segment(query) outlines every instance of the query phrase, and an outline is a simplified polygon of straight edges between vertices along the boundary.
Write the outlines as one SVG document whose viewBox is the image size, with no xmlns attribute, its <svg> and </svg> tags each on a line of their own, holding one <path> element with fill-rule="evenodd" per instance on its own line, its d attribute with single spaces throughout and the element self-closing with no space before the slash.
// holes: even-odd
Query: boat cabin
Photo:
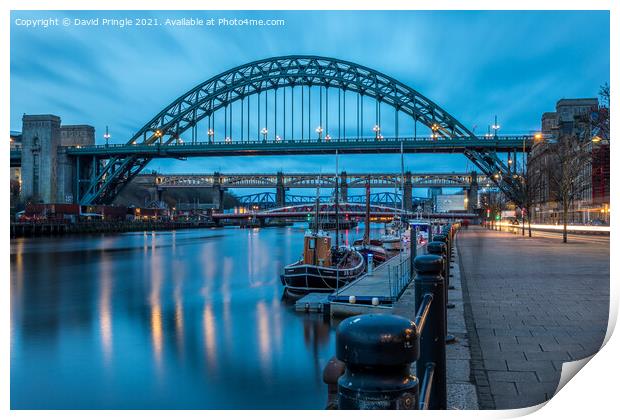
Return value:
<svg viewBox="0 0 620 420">
<path fill-rule="evenodd" d="M 329 235 L 322 232 L 314 233 L 306 233 L 304 240 L 304 245 L 303 260 L 304 264 L 314 265 L 326 267 L 330 267 L 332 265 L 331 246 L 331 238 Z"/>
</svg>

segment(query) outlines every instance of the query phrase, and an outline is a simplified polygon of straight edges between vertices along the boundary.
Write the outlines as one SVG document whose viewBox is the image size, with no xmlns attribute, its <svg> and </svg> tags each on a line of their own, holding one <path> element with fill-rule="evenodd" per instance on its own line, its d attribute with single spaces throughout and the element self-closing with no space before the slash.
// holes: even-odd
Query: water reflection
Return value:
<svg viewBox="0 0 620 420">
<path fill-rule="evenodd" d="M 99 297 L 99 318 L 101 342 L 105 365 L 109 365 L 112 355 L 112 338 L 113 334 L 112 321 L 112 314 L 111 299 L 113 283 L 110 271 L 110 264 L 105 260 L 100 263 L 101 271 Z"/>
<path fill-rule="evenodd" d="M 304 228 L 289 227 L 249 230 L 229 229 L 136 233 L 104 236 L 22 239 L 11 242 L 11 407 L 17 408 L 323 408 L 326 392 L 321 379 L 321 368 L 334 353 L 334 330 L 320 318 L 299 314 L 279 300 L 283 290 L 278 278 L 283 266 L 300 258 Z"/>
</svg>

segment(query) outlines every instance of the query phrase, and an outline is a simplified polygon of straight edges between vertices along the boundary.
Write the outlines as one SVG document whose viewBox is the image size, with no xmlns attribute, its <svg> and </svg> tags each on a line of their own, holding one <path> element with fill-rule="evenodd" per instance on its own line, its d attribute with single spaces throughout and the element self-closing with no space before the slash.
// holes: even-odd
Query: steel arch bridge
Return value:
<svg viewBox="0 0 620 420">
<path fill-rule="evenodd" d="M 246 195 L 237 197 L 241 205 L 248 207 L 257 207 L 261 209 L 277 208 L 277 194 L 272 192 L 261 192 L 259 193 Z M 370 194 L 370 201 L 371 205 L 390 206 L 396 208 L 400 208 L 402 203 L 402 194 L 391 192 L 378 192 Z M 285 205 L 290 206 L 306 204 L 313 205 L 316 203 L 316 196 L 306 195 L 286 195 Z M 365 195 L 349 195 L 346 204 L 365 204 L 366 200 Z M 321 195 L 319 198 L 320 203 L 329 203 L 333 202 L 333 196 L 327 195 Z"/>
<path fill-rule="evenodd" d="M 224 119 L 224 145 L 232 142 L 234 104 L 241 115 L 240 135 L 242 143 L 250 138 L 250 101 L 255 98 L 257 140 L 262 136 L 265 143 L 270 132 L 275 143 L 286 139 L 290 131 L 290 139 L 301 133 L 302 142 L 306 134 L 309 143 L 313 124 L 318 121 L 316 142 L 327 142 L 329 133 L 329 89 L 338 90 L 338 120 L 337 139 L 341 141 L 347 138 L 346 105 L 347 94 L 353 93 L 357 100 L 355 133 L 358 141 L 364 137 L 364 98 L 375 100 L 375 124 L 373 128 L 376 141 L 382 139 L 381 107 L 384 103 L 394 109 L 394 142 L 403 148 L 399 130 L 400 114 L 412 118 L 414 123 L 414 139 L 418 140 L 417 131 L 418 122 L 428 128 L 438 150 L 442 149 L 442 141 L 446 141 L 447 149 L 458 147 L 483 173 L 489 177 L 514 201 L 521 202 L 522 188 L 520 181 L 496 155 L 493 142 L 483 143 L 465 126 L 438 105 L 412 88 L 385 74 L 358 64 L 333 58 L 305 55 L 291 55 L 260 60 L 233 68 L 207 80 L 182 95 L 167 106 L 133 135 L 126 144 L 132 148 L 113 148 L 91 151 L 69 150 L 68 154 L 77 158 L 77 201 L 83 204 L 108 202 L 155 157 L 166 156 L 168 146 L 182 143 L 181 135 L 189 131 L 193 142 L 197 139 L 199 122 L 207 120 L 209 143 L 214 145 L 214 127 Z M 301 97 L 301 121 L 296 131 L 293 105 L 296 88 Z M 80 179 L 87 168 L 80 168 L 80 153 L 93 158 L 93 167 L 88 170 L 87 179 Z M 312 119 L 311 95 L 318 90 L 319 99 L 319 117 Z M 282 138 L 278 134 L 278 102 L 282 102 Z M 290 153 L 311 153 L 313 149 L 291 146 Z M 290 88 L 290 117 L 287 117 L 286 88 Z M 245 148 L 249 155 L 262 148 L 249 144 Z M 332 148 L 346 153 L 350 146 L 334 144 Z M 377 147 L 367 144 L 361 153 L 372 153 Z M 270 108 L 268 101 L 270 92 L 274 98 Z M 273 120 L 273 130 L 269 129 L 269 120 Z M 264 99 L 264 109 L 261 115 L 261 104 Z M 189 154 L 193 149 L 188 148 L 184 151 Z M 275 152 L 283 153 L 280 146 Z M 308 115 L 303 111 L 306 103 Z M 278 101 L 278 89 L 282 93 Z M 346 122 L 341 125 L 341 116 Z"/>
</svg>

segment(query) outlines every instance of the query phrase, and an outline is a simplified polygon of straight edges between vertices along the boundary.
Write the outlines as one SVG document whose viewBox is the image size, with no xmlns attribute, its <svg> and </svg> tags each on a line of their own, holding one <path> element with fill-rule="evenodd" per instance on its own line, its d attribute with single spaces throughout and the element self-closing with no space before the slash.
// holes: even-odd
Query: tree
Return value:
<svg viewBox="0 0 620 420">
<path fill-rule="evenodd" d="M 563 242 L 567 243 L 567 228 L 570 208 L 576 200 L 580 198 L 590 184 L 588 177 L 592 159 L 592 144 L 590 140 L 590 130 L 588 129 L 578 135 L 573 133 L 560 135 L 556 142 L 550 145 L 549 149 L 551 161 L 547 167 L 550 186 L 550 192 L 561 207 L 563 218 Z"/>
<path fill-rule="evenodd" d="M 531 169 L 529 165 L 526 169 L 522 171 L 521 179 L 523 188 L 523 201 L 521 208 L 523 223 L 525 222 L 525 218 L 527 216 L 528 232 L 528 236 L 532 237 L 531 221 L 532 209 L 535 202 L 541 201 L 541 196 L 543 193 L 543 184 L 546 173 L 535 167 Z M 523 214 L 525 211 L 525 216 Z"/>
</svg>

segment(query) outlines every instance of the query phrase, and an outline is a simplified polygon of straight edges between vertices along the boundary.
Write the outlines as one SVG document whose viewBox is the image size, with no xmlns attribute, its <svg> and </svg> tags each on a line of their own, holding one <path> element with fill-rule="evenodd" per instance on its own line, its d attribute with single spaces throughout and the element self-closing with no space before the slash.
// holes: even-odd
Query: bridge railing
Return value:
<svg viewBox="0 0 620 420">
<path fill-rule="evenodd" d="M 234 140 L 188 141 L 165 143 L 156 142 L 148 144 L 142 143 L 122 144 L 116 143 L 87 146 L 68 146 L 69 149 L 96 149 L 100 150 L 126 148 L 139 148 L 143 147 L 156 148 L 188 148 L 198 146 L 254 145 L 306 144 L 329 143 L 363 143 L 386 142 L 401 142 L 405 143 L 420 142 L 430 142 L 463 141 L 474 140 L 478 142 L 487 142 L 491 145 L 503 142 L 526 141 L 531 141 L 534 135 L 509 135 L 511 136 L 471 137 L 437 138 L 433 137 L 359 137 L 333 138 L 328 140 L 324 138 L 297 139 L 277 140 L 273 139 L 263 140 Z"/>
</svg>

